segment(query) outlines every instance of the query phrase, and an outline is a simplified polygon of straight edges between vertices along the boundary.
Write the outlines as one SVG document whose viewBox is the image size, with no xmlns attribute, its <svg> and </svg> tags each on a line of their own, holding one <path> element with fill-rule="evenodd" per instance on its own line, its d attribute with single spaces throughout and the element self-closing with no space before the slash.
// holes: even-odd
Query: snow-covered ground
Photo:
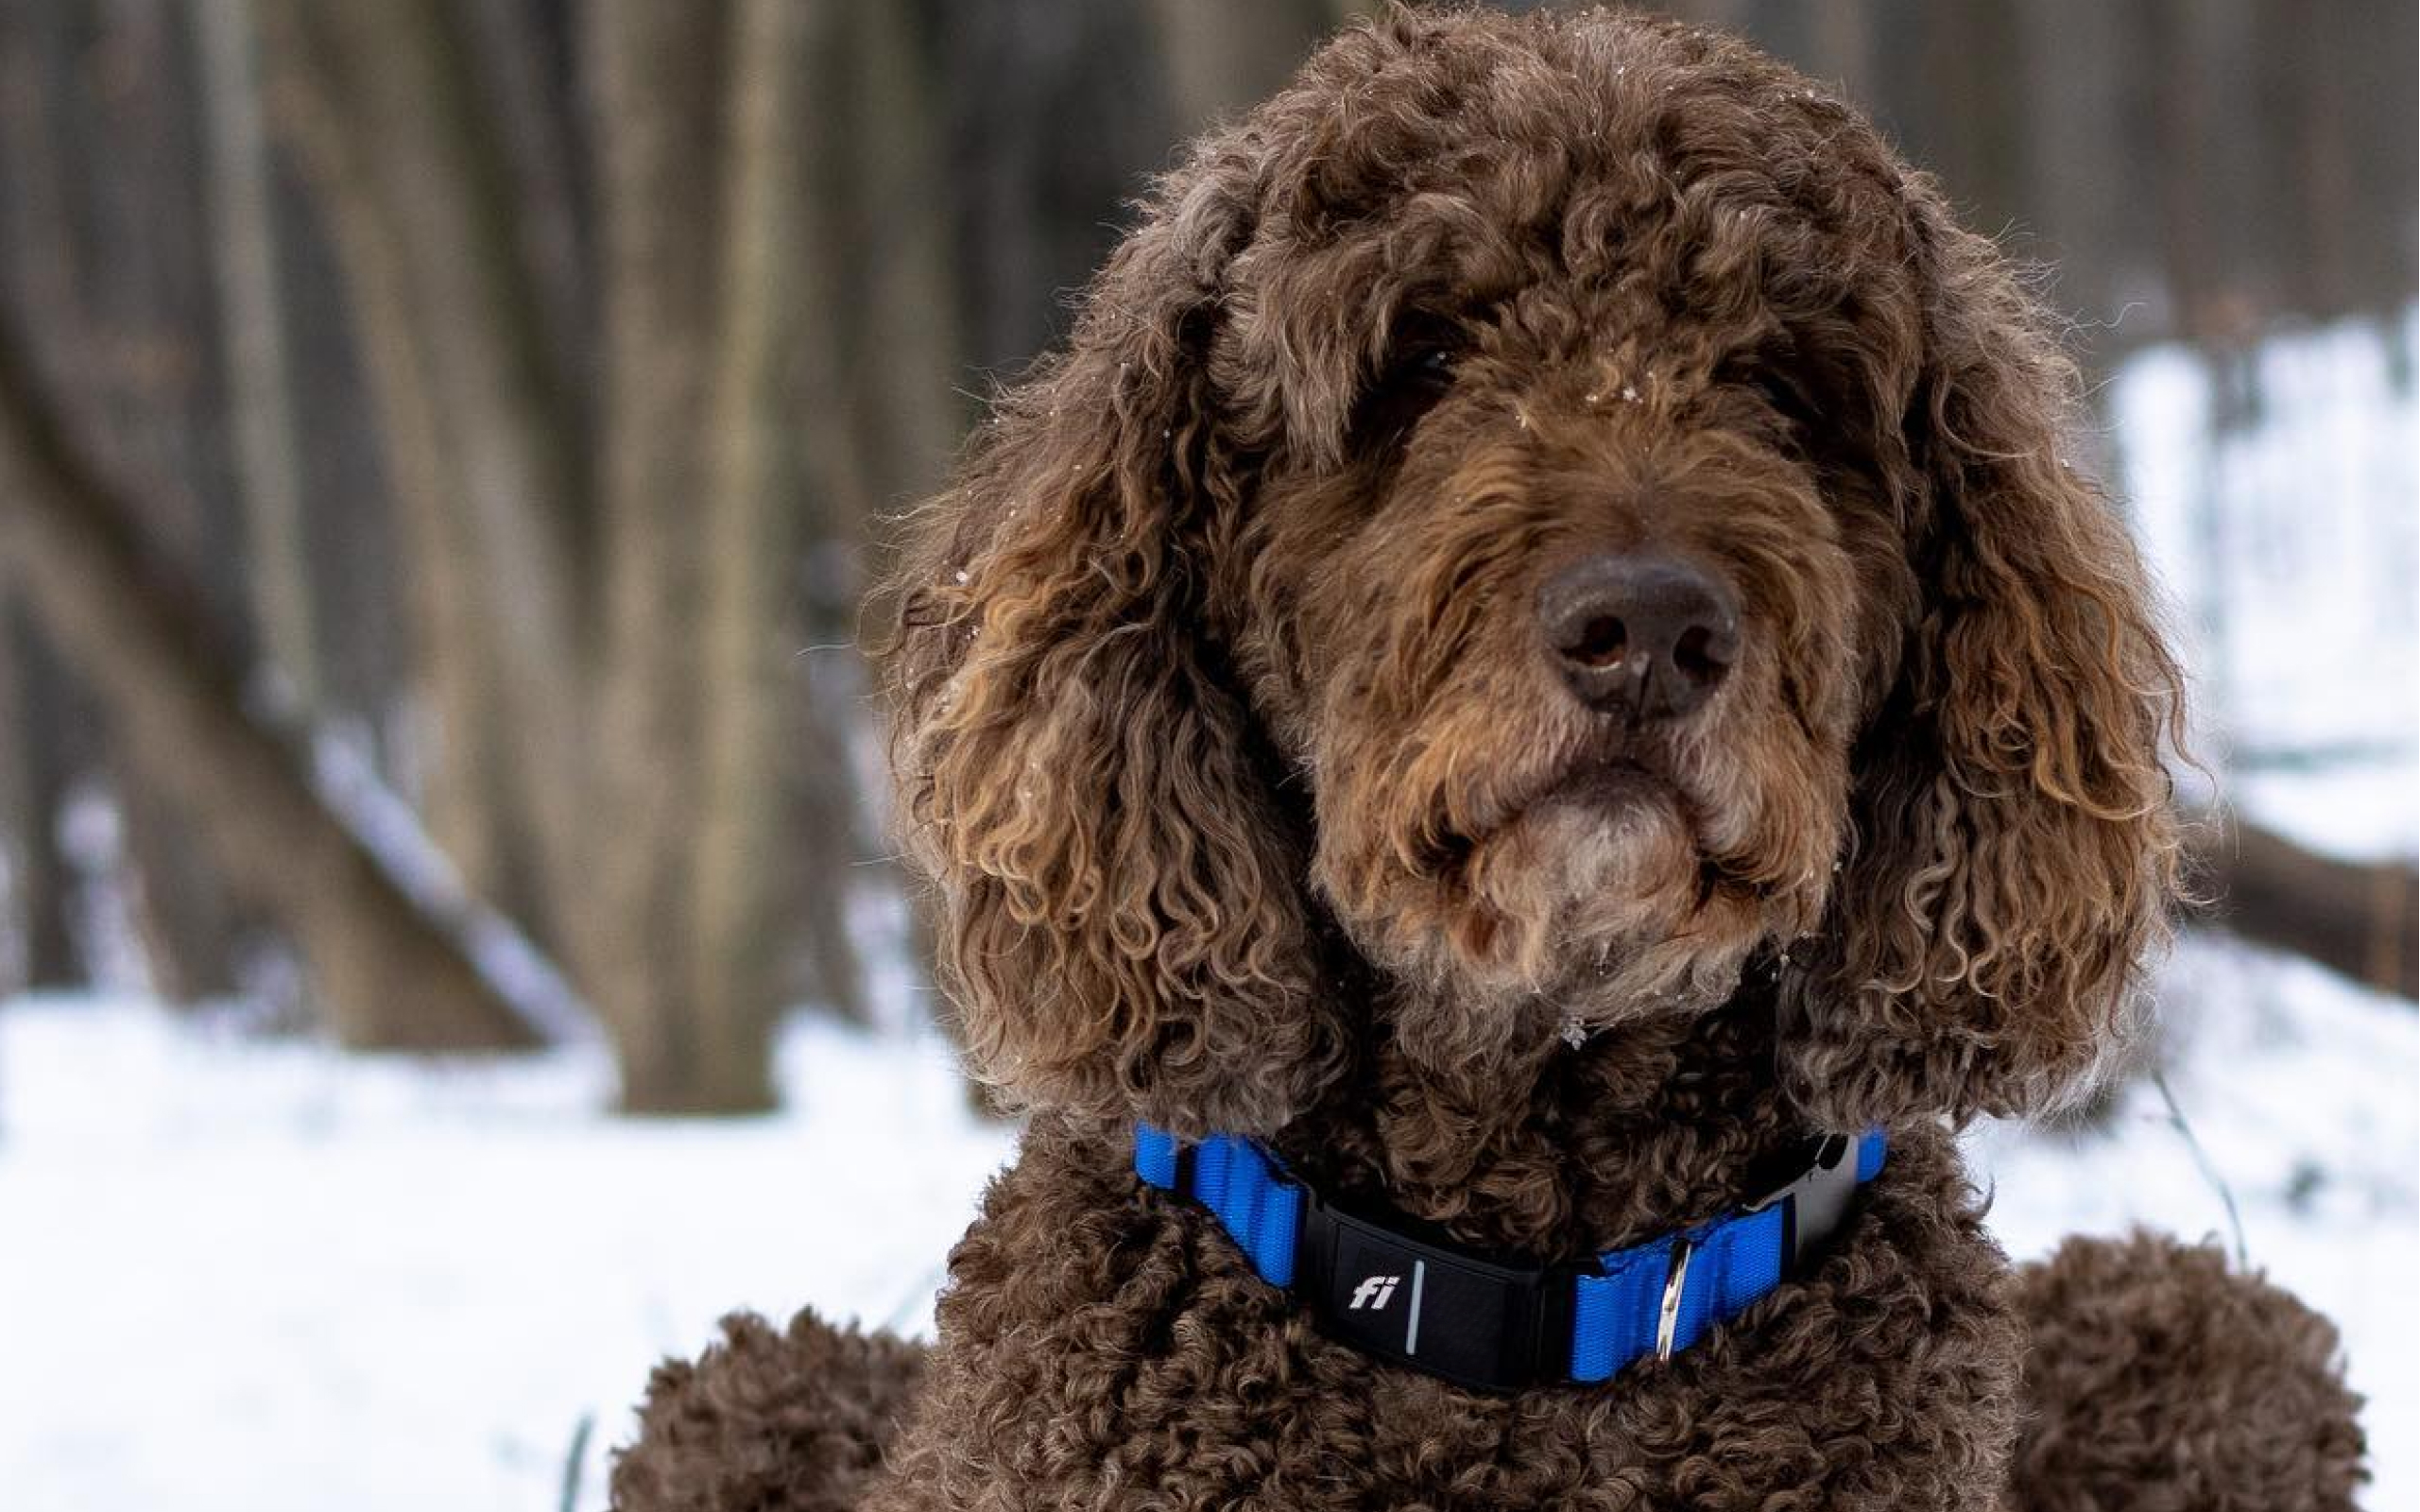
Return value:
<svg viewBox="0 0 2420 1512">
<path fill-rule="evenodd" d="M 970 1116 L 946 1045 L 878 1040 L 804 1019 L 784 1042 L 782 1082 L 793 1112 L 751 1120 L 641 1122 L 605 1116 L 611 1069 L 593 1049 L 507 1066 L 433 1066 L 216 1035 L 139 1003 L 71 999 L 0 1006 L 0 1507 L 11 1512 L 424 1512 L 431 1508 L 543 1512 L 558 1506 L 567 1454 L 583 1420 L 592 1421 L 579 1505 L 604 1505 L 604 1458 L 657 1357 L 702 1345 L 722 1312 L 748 1306 L 781 1317 L 806 1303 L 871 1323 L 925 1326 L 939 1265 L 1013 1137 Z"/>
<path fill-rule="evenodd" d="M 610 1071 L 592 1051 L 508 1067 L 430 1067 L 224 1037 L 140 1003 L 73 999 L 0 1007 L 0 1503 L 15 1512 L 551 1510 L 582 1422 L 590 1423 L 578 1504 L 603 1506 L 605 1459 L 655 1358 L 698 1347 L 723 1311 L 748 1306 L 781 1318 L 802 1304 L 873 1323 L 926 1328 L 937 1267 L 1012 1136 L 970 1118 L 943 1047 L 800 1022 L 783 1049 L 789 1113 L 731 1123 L 626 1122 L 597 1113 Z M 2420 1419 L 2420 1196 L 2415 1196 L 2420 1032 L 2411 1009 L 2228 946 L 2193 946 L 2171 969 L 2171 994 L 2213 1010 L 2188 1015 L 2171 1084 L 2240 1205 L 2252 1261 L 2341 1322 L 2378 1454 L 2373 1509 L 2420 1506 L 2420 1463 L 2409 1429 Z M 2147 1087 L 2103 1134 L 2079 1140 L 1997 1128 L 1975 1138 L 2005 1244 L 2019 1257 L 2043 1252 L 2068 1230 L 2113 1232 L 2142 1220 L 2192 1236 L 2228 1233 L 2223 1203 Z"/>
<path fill-rule="evenodd" d="M 2070 1136 L 2001 1123 L 1969 1134 L 1968 1156 L 1994 1200 L 1989 1222 L 2005 1248 L 2017 1259 L 2045 1255 L 2068 1233 L 2117 1234 L 2137 1224 L 2234 1248 L 2233 1197 L 2249 1263 L 2337 1323 L 2343 1337 L 2351 1383 L 2365 1396 L 2375 1478 L 2363 1504 L 2377 1512 L 2420 1509 L 2420 1023 L 2409 1005 L 2344 986 L 2315 968 L 2220 940 L 2194 939 L 2179 952 L 2163 977 L 2162 995 L 2173 1059 L 2165 1076 L 2192 1135 L 2179 1131 L 2154 1084 L 2131 1085 L 2107 1129 Z"/>
<path fill-rule="evenodd" d="M 801 1018 L 782 1044 L 782 1114 L 711 1124 L 608 1117 L 611 1070 L 593 1042 L 503 1067 L 355 1057 L 244 1033 L 245 1017 L 175 1019 L 135 996 L 0 1004 L 0 1512 L 286 1512 L 556 1508 L 577 1444 L 578 1506 L 603 1506 L 606 1458 L 656 1357 L 695 1350 L 725 1310 L 817 1308 L 877 1324 L 926 1328 L 939 1263 L 1013 1135 L 971 1117 L 944 1046 L 901 1022 L 875 1037 Z M 2201 362 L 2169 352 L 2137 358 L 2110 394 L 2118 463 L 2200 668 L 2200 705 L 2233 744 L 2200 743 L 2240 806 L 2311 843 L 2350 853 L 2411 853 L 2420 819 L 2420 642 L 2411 320 L 2388 333 L 2350 326 L 2271 343 L 2251 364 L 2263 407 L 2243 424 L 2213 425 L 2230 397 Z M 2250 1261 L 2339 1321 L 2377 1454 L 2372 1509 L 2420 1509 L 2420 1015 L 2299 964 L 2196 937 L 2162 979 L 2171 1088 L 2238 1212 Z M 2104 1131 L 2071 1137 L 2004 1126 L 1977 1130 L 1971 1145 L 2011 1253 L 2039 1255 L 2068 1231 L 2113 1233 L 2135 1222 L 2233 1242 L 2225 1199 L 2152 1085 L 2135 1087 Z"/>
</svg>

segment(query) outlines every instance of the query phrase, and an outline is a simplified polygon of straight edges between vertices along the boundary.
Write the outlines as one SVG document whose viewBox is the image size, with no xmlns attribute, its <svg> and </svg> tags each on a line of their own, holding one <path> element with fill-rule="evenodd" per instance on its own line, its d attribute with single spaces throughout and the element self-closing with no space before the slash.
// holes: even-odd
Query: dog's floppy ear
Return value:
<svg viewBox="0 0 2420 1512">
<path fill-rule="evenodd" d="M 1956 228 L 1929 187 L 1913 191 L 1924 333 L 1906 421 L 1908 525 L 1914 596 L 1897 677 L 1854 761 L 1853 836 L 1824 927 L 1785 971 L 1783 1074 L 1797 1101 L 1828 1126 L 1850 1128 L 1918 1114 L 2042 1113 L 2077 1091 L 2130 1025 L 2142 959 L 2162 938 L 2176 869 L 2163 741 L 2181 716 L 2180 675 L 2154 625 L 2144 571 L 2110 503 L 2060 455 L 2060 436 L 2076 384 L 2034 306 L 1990 243 Z"/>
<path fill-rule="evenodd" d="M 1178 1131 L 1272 1132 L 1300 1110 L 1338 1061 L 1342 1044 L 1315 987 L 1296 856 L 1256 765 L 1251 717 L 1222 668 L 1205 599 L 1212 542 L 1230 529 L 1240 484 L 1221 437 L 1204 367 L 1225 268 L 1249 233 L 1248 183 L 1230 181 L 1210 164 L 1167 188 L 1092 287 L 1065 353 L 1011 393 L 978 437 L 953 489 L 913 519 L 902 558 L 899 628 L 886 657 L 901 815 L 912 852 L 936 884 L 943 917 L 940 954 L 976 1071 L 1019 1100 L 1110 1116 L 1141 1116 Z"/>
</svg>

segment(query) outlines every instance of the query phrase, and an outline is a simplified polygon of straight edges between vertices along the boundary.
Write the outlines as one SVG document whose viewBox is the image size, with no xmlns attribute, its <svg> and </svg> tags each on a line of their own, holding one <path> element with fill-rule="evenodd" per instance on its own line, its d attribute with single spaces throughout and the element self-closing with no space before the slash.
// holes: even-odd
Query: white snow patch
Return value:
<svg viewBox="0 0 2420 1512">
<path fill-rule="evenodd" d="M 2363 1504 L 2379 1509 L 2420 1507 L 2420 1022 L 2409 1005 L 2353 988 L 2313 966 L 2221 939 L 2189 939 L 2163 973 L 2160 995 L 2171 1063 L 2166 1076 L 2193 1134 L 2235 1200 L 2251 1265 L 2335 1322 L 2343 1335 L 2350 1383 L 2363 1394 L 2375 1478 Z M 2045 1256 L 2068 1233 L 2118 1235 L 2137 1225 L 2234 1248 L 2225 1198 L 2205 1176 L 2152 1083 L 2131 1085 L 2105 1129 L 2072 1135 L 2003 1123 L 1970 1130 L 1965 1147 L 1979 1185 L 1994 1196 L 1989 1226 L 2015 1260 Z"/>
<path fill-rule="evenodd" d="M 629 1413 L 656 1359 L 698 1349 L 723 1312 L 751 1307 L 780 1320 L 810 1302 L 832 1316 L 926 1330 L 942 1260 L 1012 1143 L 1007 1128 L 973 1119 L 946 1046 L 928 1039 L 881 1040 L 803 1019 L 784 1039 L 781 1074 L 791 1113 L 743 1121 L 633 1121 L 605 1115 L 613 1075 L 602 1054 L 581 1048 L 525 1062 L 435 1064 L 221 1036 L 140 1003 L 54 999 L 0 1005 L 0 1502 L 41 1511 L 554 1508 L 576 1425 L 594 1418 L 580 1505 L 604 1505 L 605 1450 L 629 1436 Z"/>
<path fill-rule="evenodd" d="M 2124 497 L 2150 560 L 2172 598 L 2179 642 L 2192 670 L 2198 753 L 2225 772 L 2224 796 L 2245 814 L 2347 856 L 2410 855 L 2420 843 L 2420 784 L 2414 767 L 2420 719 L 2420 400 L 2412 388 L 2420 309 L 2389 323 L 2355 320 L 2276 337 L 2232 360 L 2165 346 L 2132 358 L 2113 381 L 2108 397 Z"/>
</svg>

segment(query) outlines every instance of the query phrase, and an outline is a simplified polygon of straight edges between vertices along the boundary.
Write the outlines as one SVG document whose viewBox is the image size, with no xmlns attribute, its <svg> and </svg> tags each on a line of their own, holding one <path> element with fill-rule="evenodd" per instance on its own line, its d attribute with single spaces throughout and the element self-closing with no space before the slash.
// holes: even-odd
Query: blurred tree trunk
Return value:
<svg viewBox="0 0 2420 1512">
<path fill-rule="evenodd" d="M 905 506 L 939 488 L 970 414 L 950 382 L 965 362 L 951 257 L 953 231 L 941 131 L 946 111 L 935 58 L 915 27 L 908 6 L 849 8 L 852 25 L 824 66 L 844 76 L 833 93 L 852 108 L 825 126 L 850 182 L 834 199 L 851 207 L 850 217 L 826 223 L 816 318 L 823 325 L 824 378 L 855 425 L 832 425 L 827 446 L 853 475 L 828 467 L 813 503 L 815 539 L 842 542 L 858 555 L 870 546 L 869 514 Z M 850 635 L 867 575 L 861 571 L 841 605 L 842 618 L 812 627 L 817 634 Z"/>
<path fill-rule="evenodd" d="M 550 352 L 556 422 L 564 429 L 563 459 L 576 476 L 576 509 L 565 528 L 586 564 L 593 553 L 595 529 L 592 474 L 596 367 L 599 348 L 592 169 L 578 52 L 582 0 L 451 0 L 459 28 L 457 58 L 483 100 L 497 169 L 509 186 L 509 236 L 530 274 L 524 289 L 541 303 L 533 337 Z"/>
<path fill-rule="evenodd" d="M 816 996 L 855 1009 L 867 997 L 847 905 L 858 895 L 908 891 L 887 845 L 884 785 L 871 723 L 867 668 L 857 646 L 861 625 L 883 625 L 887 607 L 866 596 L 886 571 L 873 521 L 938 489 L 967 416 L 950 377 L 964 369 L 941 129 L 946 116 L 935 51 L 905 6 L 850 9 L 850 24 L 816 61 L 819 133 L 840 148 L 822 155 L 807 194 L 823 206 L 809 320 L 815 335 L 796 402 L 812 430 L 799 485 L 802 506 L 798 556 L 805 570 L 784 617 L 814 675 L 794 710 L 800 758 L 793 764 L 799 843 L 815 874 L 849 879 L 811 918 L 805 939 Z M 926 940 L 905 942 L 918 964 L 930 964 Z"/>
<path fill-rule="evenodd" d="M 150 786 L 148 766 L 130 753 L 119 752 L 112 763 L 131 883 L 131 915 L 149 971 L 151 989 L 167 1005 L 184 1006 L 233 996 L 240 988 L 243 940 L 250 925 L 176 801 Z"/>
<path fill-rule="evenodd" d="M 1818 80 L 1838 85 L 1852 97 L 1860 97 L 1870 89 L 1874 71 L 1874 17 L 1864 0 L 1806 0 L 1808 37 L 1806 67 Z"/>
<path fill-rule="evenodd" d="M 2017 224 L 2026 201 L 2023 184 L 2027 102 L 2022 92 L 2017 9 L 1999 0 L 1937 0 L 1924 9 L 1929 35 L 1923 77 L 1933 93 L 1931 114 L 1941 149 L 1936 157 L 1946 181 L 1951 185 L 1964 219 L 2003 238 Z M 2032 255 L 2025 247 L 2016 247 L 2018 256 Z"/>
<path fill-rule="evenodd" d="M 454 494 L 448 440 L 433 395 L 436 385 L 403 249 L 391 236 L 372 185 L 366 149 L 341 123 L 348 87 L 310 53 L 298 26 L 283 19 L 270 34 L 274 96 L 283 132 L 309 172 L 351 300 L 401 543 L 410 558 L 409 607 L 425 737 L 413 742 L 426 825 L 473 896 L 524 919 L 537 898 L 534 844 L 514 800 L 507 700 L 495 674 L 489 611 L 475 577 L 476 541 Z M 269 0 L 268 15 L 284 17 L 277 0 Z"/>
<path fill-rule="evenodd" d="M 65 413 L 115 473 L 132 480 L 141 547 L 195 594 L 236 665 L 251 662 L 242 554 L 225 548 L 241 531 L 226 437 L 228 400 L 212 357 L 218 328 L 208 261 L 193 254 L 204 242 L 202 150 L 196 126 L 199 88 L 189 31 L 171 0 L 100 0 L 65 32 L 67 77 L 56 81 L 64 151 L 57 163 L 77 293 L 73 305 L 43 312 Z M 131 868 L 133 916 L 159 993 L 172 1004 L 226 996 L 235 990 L 241 941 L 250 928 L 178 807 L 149 786 L 137 753 L 118 747 L 107 753 Z"/>
<path fill-rule="evenodd" d="M 64 988 L 85 981 L 69 921 L 70 876 L 60 849 L 60 820 L 69 780 L 70 725 L 77 722 L 65 685 L 66 679 L 12 590 L 0 580 L 0 839 L 7 842 L 8 894 L 18 948 L 16 979 L 0 984 L 0 990 Z"/>
<path fill-rule="evenodd" d="M 70 923 L 73 880 L 60 850 L 60 820 L 78 758 L 91 762 L 93 750 L 70 751 L 72 673 L 59 662 L 20 594 L 0 579 L 0 798 L 8 805 L 0 820 L 9 845 L 10 881 L 20 943 L 22 986 L 70 987 L 88 979 Z M 0 297 L 18 308 L 47 313 L 53 319 L 75 307 L 74 259 L 63 229 L 67 219 L 49 87 L 60 69 L 53 36 L 59 18 L 35 9 L 0 7 Z"/>
<path fill-rule="evenodd" d="M 288 140 L 310 169 L 356 301 L 388 466 L 413 559 L 421 662 L 438 727 L 427 781 L 433 830 L 477 895 L 515 915 L 559 949 L 575 954 L 582 837 L 592 816 L 582 805 L 584 644 L 579 589 L 589 553 L 576 406 L 516 228 L 509 177 L 448 7 L 430 5 L 318 6 L 303 0 L 265 0 L 270 62 Z"/>
<path fill-rule="evenodd" d="M 220 640 L 189 593 L 146 561 L 127 503 L 97 477 L 42 403 L 14 338 L 0 332 L 0 559 L 53 640 L 76 659 L 106 708 L 117 744 L 154 790 L 178 801 L 228 879 L 287 930 L 300 949 L 339 1038 L 360 1048 L 507 1047 L 533 1043 L 534 1033 L 313 792 L 300 758 L 245 716 L 240 670 L 215 652 Z"/>
<path fill-rule="evenodd" d="M 270 128 L 271 214 L 276 231 L 294 435 L 308 592 L 314 606 L 322 729 L 368 755 L 387 783 L 419 804 L 424 795 L 405 716 L 426 703 L 416 690 L 415 640 L 422 628 L 411 609 L 418 566 L 406 541 L 400 497 L 386 472 L 378 401 L 367 369 L 366 327 L 356 307 L 324 206 L 297 155 L 281 145 L 283 108 L 264 60 L 262 81 Z M 251 0 L 256 19 L 263 0 Z"/>
<path fill-rule="evenodd" d="M 604 1015 L 622 1051 L 627 1105 L 661 1109 L 759 1108 L 770 1100 L 769 1035 L 805 938 L 816 994 L 853 1013 L 863 993 L 848 927 L 850 805 L 845 746 L 799 696 L 794 602 L 809 497 L 801 454 L 827 452 L 849 480 L 832 538 L 862 545 L 865 481 L 849 435 L 850 384 L 830 378 L 838 404 L 799 405 L 809 368 L 833 360 L 807 303 L 850 306 L 816 258 L 848 232 L 805 187 L 811 161 L 795 141 L 823 119 L 805 81 L 849 8 L 764 8 L 749 15 L 748 79 L 726 75 L 735 19 L 730 8 L 603 7 L 578 12 L 579 37 L 558 38 L 537 8 L 425 9 L 407 17 L 265 0 L 284 137 L 308 164 L 361 321 L 393 487 L 410 527 L 417 589 L 439 676 L 439 772 L 489 779 L 454 806 L 470 822 L 435 826 L 485 894 L 511 905 L 510 873 L 530 864 L 502 817 L 546 803 L 572 818 L 540 823 L 550 940 Z M 502 468 L 506 478 L 550 480 L 516 514 L 505 488 L 481 500 L 478 458 L 547 456 L 562 449 L 529 431 L 591 442 L 576 469 Z M 524 603 L 497 561 L 531 540 L 554 544 L 536 581 L 566 586 Z M 530 102 L 570 97 L 557 70 L 575 56 L 591 87 L 584 116 Z M 799 841 L 825 833 L 817 808 L 841 812 L 832 855 Z M 592 310 L 601 340 L 565 339 L 558 327 Z M 545 403 L 490 403 L 519 373 Z M 524 695 L 543 662 L 554 713 Z M 536 621 L 520 652 L 495 649 Z"/>
<path fill-rule="evenodd" d="M 835 858 L 802 854 L 797 820 L 799 793 L 784 781 L 785 752 L 795 748 L 782 714 L 796 705 L 804 669 L 792 654 L 783 605 L 798 549 L 801 449 L 829 439 L 798 404 L 800 376 L 815 360 L 807 295 L 829 279 L 829 234 L 803 168 L 831 147 L 810 105 L 810 69 L 835 28 L 837 7 L 797 0 L 739 0 L 732 43 L 724 197 L 719 351 L 712 395 L 713 446 L 702 529 L 703 604 L 697 685 L 702 707 L 698 820 L 694 844 L 695 932 L 687 994 L 700 1037 L 722 1035 L 764 1044 L 792 988 L 786 922 L 804 912 L 819 976 L 839 983 L 841 1010 L 856 1012 L 856 969 L 845 930 L 846 866 L 803 888 L 804 866 Z M 813 750 L 805 765 L 825 765 L 837 753 Z"/>
<path fill-rule="evenodd" d="M 1146 84 L 1159 73 L 1158 30 L 1150 9 L 1121 0 L 989 0 L 954 11 L 940 31 L 942 88 L 935 94 L 936 116 L 947 123 L 947 181 L 952 203 L 967 364 L 978 372 L 1012 374 L 1033 359 L 1057 333 L 1052 291 L 1080 287 L 1121 234 L 1113 208 L 1134 194 L 1145 173 L 1164 164 L 1177 130 L 1159 91 Z"/>
<path fill-rule="evenodd" d="M 268 152 L 251 0 L 216 0 L 189 9 L 200 69 L 199 103 L 207 143 L 210 231 L 220 331 L 219 354 L 234 446 L 236 490 L 242 504 L 244 557 L 251 613 L 285 713 L 304 727 L 318 720 L 324 703 L 316 608 L 305 541 Z"/>
<path fill-rule="evenodd" d="M 593 993 L 621 1051 L 624 1107 L 634 1111 L 732 1110 L 770 1107 L 770 1007 L 734 993 L 698 991 L 706 971 L 694 924 L 706 753 L 696 638 L 706 611 L 707 550 L 696 521 L 714 492 L 713 403 L 720 227 L 725 208 L 723 94 L 732 11 L 724 4 L 657 5 L 650 0 L 604 0 L 591 12 L 605 354 L 599 433 L 605 585 L 596 801 L 614 820 L 592 836 Z"/>
<path fill-rule="evenodd" d="M 1229 0 L 1226 4 L 1205 5 L 1196 0 L 1153 0 L 1152 7 L 1160 34 L 1160 57 L 1168 82 L 1169 107 L 1182 136 L 1199 132 L 1227 113 L 1255 105 L 1289 78 L 1337 18 L 1330 0 Z"/>
</svg>

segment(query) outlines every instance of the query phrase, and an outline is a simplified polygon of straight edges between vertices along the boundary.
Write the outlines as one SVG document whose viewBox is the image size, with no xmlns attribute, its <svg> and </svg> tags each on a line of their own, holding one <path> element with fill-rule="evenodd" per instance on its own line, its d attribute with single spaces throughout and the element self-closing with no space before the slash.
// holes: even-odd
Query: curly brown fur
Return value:
<svg viewBox="0 0 2420 1512">
<path fill-rule="evenodd" d="M 854 1505 L 914 1400 L 925 1368 L 925 1349 L 891 1337 L 837 1330 L 803 1310 L 782 1333 L 752 1313 L 725 1318 L 722 1341 L 693 1363 L 665 1363 L 653 1372 L 636 1442 L 616 1455 L 611 1488 L 613 1505 L 675 1512 L 835 1512 Z"/>
<path fill-rule="evenodd" d="M 2050 1260 L 2022 1267 L 2017 1296 L 2030 1333 L 2025 1371 L 2028 1415 L 2013 1469 L 2017 1505 L 2039 1512 L 2344 1512 L 2367 1476 L 2356 1398 L 2343 1384 L 2338 1331 L 2328 1322 L 2260 1278 L 2231 1273 L 2222 1251 L 2139 1231 L 2122 1242 L 2070 1238 Z"/>
<path fill-rule="evenodd" d="M 1862 120 L 1824 91 L 1725 37 L 1612 11 L 1560 16 L 1397 9 L 1337 39 L 1269 104 L 1197 144 L 1092 286 L 1067 349 L 1003 401 L 947 494 L 909 522 L 885 673 L 904 837 L 937 893 L 943 961 L 974 1069 L 1037 1112 L 1021 1157 L 955 1255 L 927 1400 L 867 1502 L 872 1508 L 1402 1504 L 1963 1508 L 1997 1504 L 2018 1423 L 2019 1325 L 1944 1122 L 2059 1106 L 2124 1034 L 2174 876 L 2162 745 L 2180 699 L 2135 554 L 2110 507 L 2057 451 L 2075 381 L 2017 280 Z M 1685 1226 L 1738 1200 L 1756 1159 L 1810 1128 L 1891 1127 L 1893 1160 L 1829 1259 L 1702 1347 L 1605 1383 L 1491 1399 L 1373 1363 L 1311 1332 L 1198 1211 L 1139 1190 L 1124 1156 L 1133 1120 L 1266 1137 L 1324 1189 L 1375 1194 L 1472 1243 L 1576 1257 Z M 1536 605 L 1558 568 L 1605 551 L 1661 554 L 1721 584 L 1740 609 L 1728 675 L 1683 718 L 1574 698 L 1543 643 Z"/>
<path fill-rule="evenodd" d="M 1831 96 L 1727 39 L 1607 13 L 1569 19 L 1416 13 L 1345 35 L 1269 106 L 1200 144 L 1095 284 L 1068 351 L 1004 402 L 950 494 L 913 524 L 889 675 L 908 838 L 941 889 L 957 996 L 976 1064 L 1032 1102 L 1267 1134 L 1299 1115 L 1364 1036 L 1332 1003 L 1361 966 L 1386 979 L 1398 1033 L 1438 1063 L 1519 1051 L 1540 1035 L 1538 1002 L 1598 1023 L 1720 1003 L 1759 947 L 1792 940 L 1786 1075 L 1809 1110 L 1840 1125 L 1935 1111 L 2037 1109 L 2073 1085 L 2120 1026 L 2173 869 L 2160 745 L 2178 679 L 2147 614 L 2137 558 L 2109 507 L 2057 452 L 2073 377 L 1992 246 L 1956 228 L 1936 191 Z M 1552 686 L 1525 606 L 1557 560 L 1594 543 L 1652 544 L 1725 575 L 1751 622 L 1742 662 L 1702 714 L 1672 729 L 1616 729 Z M 1645 769 L 1656 791 L 1610 816 L 1577 780 L 1616 764 Z"/>
</svg>

